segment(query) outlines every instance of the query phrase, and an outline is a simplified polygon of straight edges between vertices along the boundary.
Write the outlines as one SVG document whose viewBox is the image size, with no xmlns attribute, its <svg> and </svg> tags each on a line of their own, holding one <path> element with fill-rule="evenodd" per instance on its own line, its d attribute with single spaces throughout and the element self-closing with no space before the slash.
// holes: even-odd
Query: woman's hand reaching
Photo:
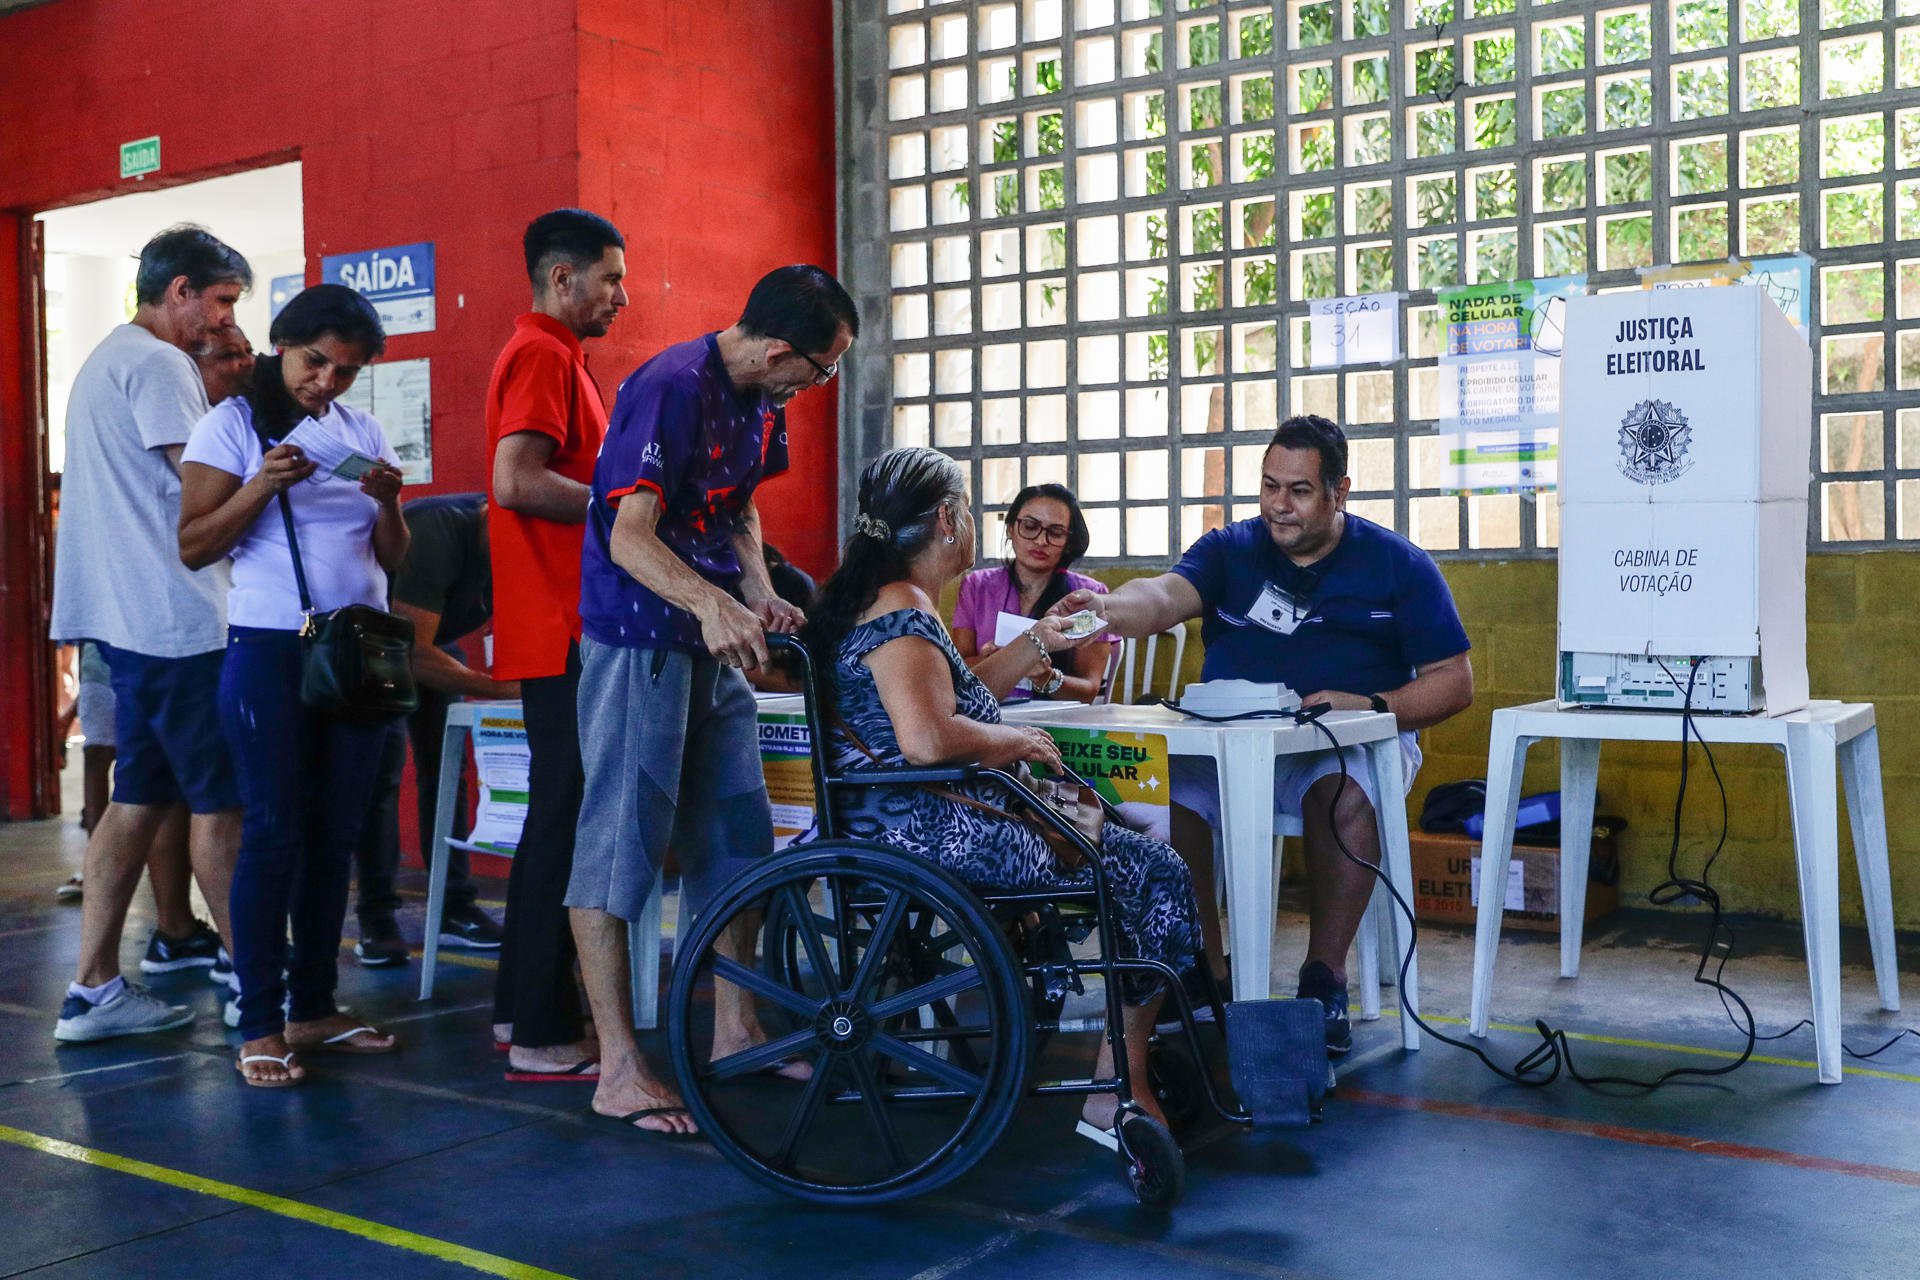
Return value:
<svg viewBox="0 0 1920 1280">
<path fill-rule="evenodd" d="M 1031 726 L 1018 726 L 1015 731 L 1025 739 L 1022 753 L 1015 758 L 1019 761 L 1042 766 L 1050 772 L 1058 773 L 1062 762 L 1058 745 L 1045 730 Z"/>
</svg>

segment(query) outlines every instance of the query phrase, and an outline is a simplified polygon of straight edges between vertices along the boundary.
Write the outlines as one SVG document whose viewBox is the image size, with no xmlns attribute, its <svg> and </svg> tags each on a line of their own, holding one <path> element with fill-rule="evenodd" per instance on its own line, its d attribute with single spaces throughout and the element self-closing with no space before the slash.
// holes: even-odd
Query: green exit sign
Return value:
<svg viewBox="0 0 1920 1280">
<path fill-rule="evenodd" d="M 120 144 L 120 177 L 124 179 L 140 176 L 157 171 L 160 167 L 160 138 L 157 135 Z"/>
</svg>

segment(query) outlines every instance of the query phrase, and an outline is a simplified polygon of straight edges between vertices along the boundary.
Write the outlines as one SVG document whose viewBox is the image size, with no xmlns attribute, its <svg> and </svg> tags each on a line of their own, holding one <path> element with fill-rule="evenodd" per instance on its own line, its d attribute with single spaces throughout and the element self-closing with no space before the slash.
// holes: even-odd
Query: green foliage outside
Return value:
<svg viewBox="0 0 1920 1280">
<path fill-rule="evenodd" d="M 1269 120 L 1274 116 L 1274 90 L 1271 76 L 1261 76 L 1242 81 L 1240 97 L 1241 118 L 1245 121 Z"/>
<path fill-rule="evenodd" d="M 1295 110 L 1301 112 L 1315 112 L 1331 106 L 1333 98 L 1333 84 L 1330 66 L 1322 64 L 1294 69 L 1293 76 Z"/>
<path fill-rule="evenodd" d="M 1644 60 L 1651 56 L 1651 24 L 1647 14 L 1636 10 L 1604 16 L 1601 20 L 1601 65 L 1609 65 Z"/>
<path fill-rule="evenodd" d="M 1197 131 L 1218 128 L 1223 120 L 1220 85 L 1216 84 L 1196 86 L 1188 95 L 1188 114 L 1187 129 Z"/>
</svg>

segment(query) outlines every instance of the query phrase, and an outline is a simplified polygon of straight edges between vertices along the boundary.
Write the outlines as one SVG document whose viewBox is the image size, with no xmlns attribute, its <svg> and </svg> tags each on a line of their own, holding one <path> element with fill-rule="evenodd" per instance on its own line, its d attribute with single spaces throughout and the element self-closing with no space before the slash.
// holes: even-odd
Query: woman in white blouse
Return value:
<svg viewBox="0 0 1920 1280">
<path fill-rule="evenodd" d="M 238 772 L 243 808 L 242 846 L 233 884 L 231 954 L 239 983 L 240 1075 L 252 1086 L 285 1087 L 305 1078 L 296 1052 L 388 1053 L 397 1041 L 339 1012 L 333 998 L 353 847 L 365 821 L 386 725 L 356 725 L 320 716 L 300 700 L 303 614 L 280 500 L 286 497 L 314 610 L 323 613 L 352 604 L 386 607 L 387 576 L 406 556 L 408 533 L 399 500 L 402 480 L 384 430 L 373 417 L 335 401 L 386 345 L 379 318 L 364 297 L 342 285 L 324 284 L 304 290 L 278 314 L 269 333 L 277 354 L 259 359 L 250 389 L 217 405 L 197 424 L 183 452 L 180 555 L 189 568 L 232 559 L 228 643 L 219 691 L 222 725 Z"/>
</svg>

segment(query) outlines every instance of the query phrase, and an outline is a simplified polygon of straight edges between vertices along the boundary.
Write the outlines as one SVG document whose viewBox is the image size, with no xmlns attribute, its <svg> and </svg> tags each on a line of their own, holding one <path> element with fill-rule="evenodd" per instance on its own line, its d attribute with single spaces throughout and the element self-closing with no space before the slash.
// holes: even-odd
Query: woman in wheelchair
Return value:
<svg viewBox="0 0 1920 1280">
<path fill-rule="evenodd" d="M 962 469 L 935 450 L 908 447 L 879 456 L 861 472 L 856 529 L 837 572 L 825 583 L 801 637 L 813 659 L 824 717 L 834 730 L 830 750 L 839 768 L 1060 765 L 1059 749 L 1042 729 L 1002 724 L 998 702 L 1019 680 L 1048 673 L 1048 653 L 1073 647 L 1054 618 L 1041 619 L 1027 638 L 999 649 L 970 669 L 935 613 L 942 589 L 974 566 L 975 538 Z M 931 786 L 869 787 L 839 795 L 835 810 L 846 835 L 886 844 L 938 864 L 978 891 L 1012 893 L 1087 886 L 1090 868 L 1064 866 L 1036 827 L 1006 812 L 1004 790 L 984 782 Z M 1123 954 L 1157 960 L 1181 974 L 1193 964 L 1200 944 L 1198 910 L 1187 867 L 1169 845 L 1108 822 L 1100 851 Z M 1132 1080 L 1147 1080 L 1146 1054 L 1162 989 L 1143 974 L 1124 975 L 1124 1038 Z M 1085 1105 L 1081 1130 L 1104 1140 L 1116 1120 L 1114 1096 L 1094 1093 Z M 1134 1100 L 1154 1118 L 1166 1122 L 1150 1090 L 1138 1089 Z M 1111 1047 L 1103 1040 L 1096 1075 L 1112 1075 Z"/>
</svg>

